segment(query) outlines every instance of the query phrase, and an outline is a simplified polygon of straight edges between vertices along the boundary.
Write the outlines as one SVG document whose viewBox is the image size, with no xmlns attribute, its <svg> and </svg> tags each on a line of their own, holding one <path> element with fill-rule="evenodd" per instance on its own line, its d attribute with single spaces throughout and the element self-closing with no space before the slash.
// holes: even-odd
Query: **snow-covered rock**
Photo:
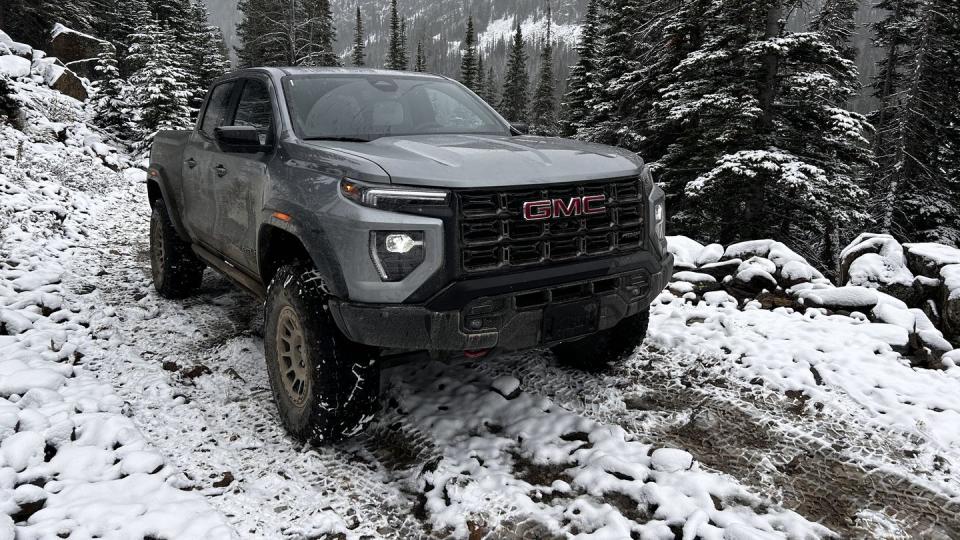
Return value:
<svg viewBox="0 0 960 540">
<path fill-rule="evenodd" d="M 941 308 L 940 314 L 943 321 L 943 325 L 946 333 L 953 338 L 960 338 L 960 264 L 951 264 L 943 267 L 940 273 L 942 279 Z"/>
<path fill-rule="evenodd" d="M 669 472 L 676 472 L 689 469 L 693 466 L 693 457 L 690 453 L 683 450 L 671 448 L 660 448 L 653 451 L 651 458 L 651 463 L 654 469 L 658 471 Z"/>
<path fill-rule="evenodd" d="M 667 236 L 668 246 L 668 251 L 674 255 L 675 268 L 680 270 L 687 269 L 692 269 L 697 267 L 697 261 L 704 248 L 702 244 L 685 236 Z"/>
<path fill-rule="evenodd" d="M 869 313 L 879 302 L 878 292 L 870 288 L 855 286 L 833 288 L 801 290 L 797 295 L 806 306 L 827 309 L 833 311 L 858 312 Z"/>
<path fill-rule="evenodd" d="M 93 80 L 97 78 L 97 74 L 94 68 L 97 63 L 96 59 L 101 40 L 93 36 L 70 29 L 58 23 L 54 27 L 51 39 L 46 52 L 50 55 L 58 58 L 72 71 L 88 79 Z"/>
<path fill-rule="evenodd" d="M 26 44 L 14 41 L 11 37 L 0 29 L 0 50 L 5 51 L 4 54 L 11 54 L 30 60 L 32 60 L 34 54 L 32 47 Z"/>
<path fill-rule="evenodd" d="M 714 243 L 706 246 L 701 250 L 696 260 L 696 265 L 701 266 L 718 262 L 723 257 L 724 249 L 722 245 Z"/>
<path fill-rule="evenodd" d="M 30 74 L 31 64 L 30 60 L 14 55 L 5 55 L 0 57 L 0 74 L 4 74 L 11 78 L 19 78 L 28 76 Z"/>
<path fill-rule="evenodd" d="M 906 250 L 907 263 L 911 271 L 917 275 L 936 279 L 940 277 L 940 269 L 947 265 L 960 264 L 960 249 L 936 243 L 908 243 L 903 246 Z"/>
<path fill-rule="evenodd" d="M 915 307 L 921 305 L 924 299 L 924 289 L 909 268 L 903 246 L 891 236 L 886 234 L 862 233 L 841 252 L 838 277 L 841 284 L 874 288 L 896 297 Z"/>
<path fill-rule="evenodd" d="M 775 241 L 768 239 L 761 240 L 755 240 L 745 241 L 729 245 L 726 249 L 723 256 L 724 259 L 748 259 L 752 257 L 767 257 L 770 251 L 771 246 Z"/>
<path fill-rule="evenodd" d="M 927 367 L 936 367 L 940 366 L 940 358 L 945 354 L 953 350 L 953 346 L 947 341 L 922 310 L 918 309 L 911 309 L 910 313 L 915 317 L 915 329 L 911 336 L 912 346 Z"/>
</svg>

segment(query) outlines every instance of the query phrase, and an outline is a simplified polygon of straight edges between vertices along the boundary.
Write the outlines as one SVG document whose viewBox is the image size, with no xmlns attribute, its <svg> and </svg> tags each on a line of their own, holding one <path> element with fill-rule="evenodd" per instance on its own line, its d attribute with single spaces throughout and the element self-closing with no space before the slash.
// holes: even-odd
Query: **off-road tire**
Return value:
<svg viewBox="0 0 960 540">
<path fill-rule="evenodd" d="M 647 332 L 650 312 L 646 310 L 621 321 L 613 327 L 584 338 L 574 341 L 562 343 L 552 347 L 553 354 L 561 364 L 578 369 L 595 372 L 601 371 L 609 367 L 611 363 L 622 360 L 634 351 L 643 341 Z"/>
<path fill-rule="evenodd" d="M 200 287 L 205 266 L 196 257 L 191 250 L 190 245 L 179 236 L 172 224 L 162 202 L 157 202 L 152 210 L 150 226 L 150 236 L 151 270 L 155 288 L 162 297 L 172 299 L 187 297 Z"/>
<path fill-rule="evenodd" d="M 315 445 L 328 444 L 351 436 L 361 431 L 373 418 L 379 403 L 379 367 L 376 362 L 378 349 L 351 342 L 340 332 L 328 309 L 323 283 L 313 270 L 304 265 L 287 265 L 281 267 L 269 284 L 265 309 L 264 347 L 269 379 L 283 425 L 293 438 Z"/>
</svg>

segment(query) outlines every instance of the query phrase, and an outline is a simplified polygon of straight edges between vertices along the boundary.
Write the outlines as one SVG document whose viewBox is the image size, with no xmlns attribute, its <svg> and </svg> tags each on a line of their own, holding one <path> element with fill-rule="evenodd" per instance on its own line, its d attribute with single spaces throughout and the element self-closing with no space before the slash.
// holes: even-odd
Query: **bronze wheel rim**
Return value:
<svg viewBox="0 0 960 540">
<path fill-rule="evenodd" d="M 161 278 L 161 277 L 165 255 L 164 245 L 162 237 L 161 225 L 155 219 L 151 224 L 152 257 L 153 269 L 155 274 L 155 278 Z"/>
<path fill-rule="evenodd" d="M 311 368 L 308 355 L 306 351 L 303 329 L 299 318 L 293 308 L 285 306 L 281 309 L 278 319 L 276 333 L 276 349 L 280 376 L 284 390 L 291 401 L 298 408 L 303 407 L 310 393 L 311 379 Z"/>
</svg>

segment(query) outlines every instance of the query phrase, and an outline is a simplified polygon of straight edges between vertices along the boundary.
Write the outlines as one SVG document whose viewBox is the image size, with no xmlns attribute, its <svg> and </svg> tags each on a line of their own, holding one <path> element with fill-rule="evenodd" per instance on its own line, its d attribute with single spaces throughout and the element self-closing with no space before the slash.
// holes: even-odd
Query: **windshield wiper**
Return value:
<svg viewBox="0 0 960 540">
<path fill-rule="evenodd" d="M 355 137 L 326 136 L 325 136 L 318 136 L 314 137 L 307 137 L 303 140 L 312 141 L 326 141 L 349 142 L 364 142 L 362 143 L 370 142 L 370 139 Z"/>
</svg>

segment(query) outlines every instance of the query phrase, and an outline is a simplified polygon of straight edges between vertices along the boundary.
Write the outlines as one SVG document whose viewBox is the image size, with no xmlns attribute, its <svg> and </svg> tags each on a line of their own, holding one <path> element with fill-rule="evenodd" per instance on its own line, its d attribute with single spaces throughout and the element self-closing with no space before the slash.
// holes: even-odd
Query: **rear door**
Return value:
<svg viewBox="0 0 960 540">
<path fill-rule="evenodd" d="M 219 179 L 215 170 L 219 149 L 214 138 L 214 130 L 227 122 L 233 115 L 239 87 L 238 81 L 233 80 L 219 84 L 212 89 L 207 103 L 199 119 L 198 129 L 194 130 L 184 151 L 182 175 L 183 179 L 183 218 L 185 226 L 193 239 L 207 246 L 213 246 L 215 241 L 214 232 L 216 221 L 216 187 Z"/>
<path fill-rule="evenodd" d="M 273 150 L 255 153 L 219 153 L 214 168 L 223 175 L 216 183 L 216 247 L 233 263 L 244 267 L 247 272 L 256 275 L 258 270 L 256 249 L 260 212 L 263 207 L 264 188 L 268 174 L 268 163 L 273 155 Z M 276 133 L 276 102 L 272 84 L 268 77 L 248 76 L 241 80 L 235 113 L 228 125 L 241 126 L 252 126 L 257 129 L 261 144 L 271 148 L 275 145 Z"/>
</svg>

